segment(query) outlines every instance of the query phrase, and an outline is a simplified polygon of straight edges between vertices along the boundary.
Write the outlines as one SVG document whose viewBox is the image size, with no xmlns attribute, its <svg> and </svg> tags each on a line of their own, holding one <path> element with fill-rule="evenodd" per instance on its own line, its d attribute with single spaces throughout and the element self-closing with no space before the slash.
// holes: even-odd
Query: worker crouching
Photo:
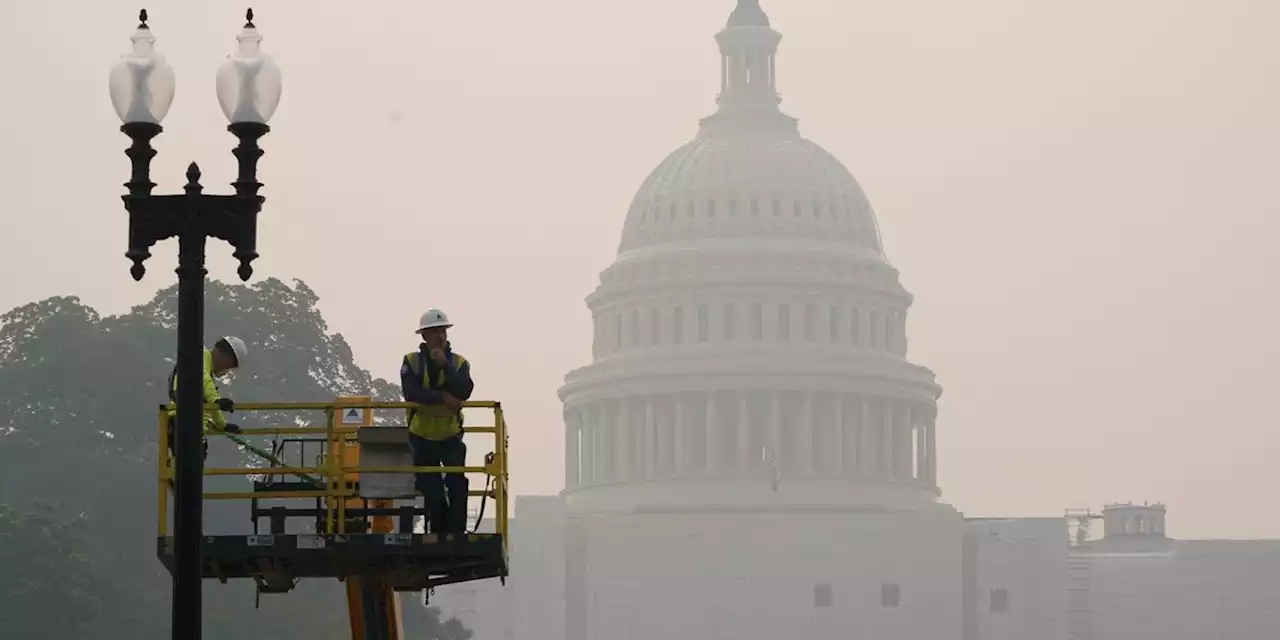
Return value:
<svg viewBox="0 0 1280 640">
<path fill-rule="evenodd" d="M 437 308 L 422 314 L 417 331 L 422 340 L 418 350 L 405 355 L 401 368 L 401 386 L 405 401 L 421 405 L 407 410 L 410 443 L 413 451 L 414 466 L 463 467 L 466 463 L 466 446 L 463 440 L 463 405 L 471 396 L 474 386 L 468 360 L 452 351 L 446 332 L 452 326 L 447 316 Z M 420 473 L 416 475 L 417 488 L 424 496 L 428 530 L 432 533 L 465 533 L 469 484 L 465 473 L 446 473 Z"/>
<path fill-rule="evenodd" d="M 218 340 L 212 349 L 203 349 L 203 400 L 206 406 L 215 404 L 217 408 L 209 408 L 204 412 L 202 437 L 203 455 L 207 459 L 208 443 L 204 435 L 213 432 L 240 433 L 239 425 L 227 423 L 222 411 L 234 411 L 234 402 L 228 398 L 221 398 L 215 379 L 240 366 L 246 354 L 247 348 L 244 342 L 238 337 L 228 336 Z M 167 411 L 169 417 L 168 446 L 171 454 L 174 450 L 176 427 L 178 371 L 176 363 L 168 378 L 169 400 Z"/>
</svg>

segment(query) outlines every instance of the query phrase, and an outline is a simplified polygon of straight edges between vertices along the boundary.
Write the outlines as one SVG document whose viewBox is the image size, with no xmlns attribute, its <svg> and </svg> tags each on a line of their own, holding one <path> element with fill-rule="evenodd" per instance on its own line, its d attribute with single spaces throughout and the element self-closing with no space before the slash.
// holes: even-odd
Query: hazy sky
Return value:
<svg viewBox="0 0 1280 640">
<path fill-rule="evenodd" d="M 944 499 L 971 515 L 1050 515 L 1111 501 L 1165 500 L 1173 536 L 1279 537 L 1273 465 L 1280 443 L 1272 410 L 1280 352 L 1275 174 L 1280 143 L 1280 4 L 1271 0 L 1157 0 L 1041 2 L 1022 0 L 763 0 L 783 38 L 778 63 L 784 109 L 857 176 L 876 209 L 890 256 L 916 300 L 908 321 L 912 360 L 935 369 L 941 385 L 939 453 Z M 479 396 L 503 400 L 513 426 L 513 484 L 518 493 L 556 492 L 562 485 L 562 421 L 556 391 L 565 372 L 590 361 L 591 322 L 583 301 L 614 256 L 626 208 L 649 169 L 696 132 L 697 119 L 712 112 L 720 75 L 712 34 L 722 26 L 735 0 L 499 0 L 487 2 L 262 0 L 253 4 L 265 45 L 283 67 L 285 90 L 260 169 L 267 202 L 259 238 L 258 277 L 301 278 L 319 292 L 323 314 L 376 375 L 394 377 L 420 311 L 440 305 L 455 318 L 454 345 L 473 361 Z M 50 295 L 75 294 L 105 313 L 121 313 L 173 282 L 174 244 L 160 247 L 142 284 L 128 277 L 125 213 L 118 198 L 130 169 L 107 92 L 108 69 L 128 47 L 140 0 L 65 3 L 4 1 L 2 140 L 7 233 L 0 304 L 4 309 Z M 214 73 L 243 22 L 244 2 L 146 0 L 158 46 L 176 68 L 178 88 L 153 171 L 161 191 L 178 191 L 187 162 L 200 161 L 209 191 L 228 190 L 235 166 L 214 90 Z M 229 246 L 210 248 L 212 277 L 235 280 Z"/>
</svg>

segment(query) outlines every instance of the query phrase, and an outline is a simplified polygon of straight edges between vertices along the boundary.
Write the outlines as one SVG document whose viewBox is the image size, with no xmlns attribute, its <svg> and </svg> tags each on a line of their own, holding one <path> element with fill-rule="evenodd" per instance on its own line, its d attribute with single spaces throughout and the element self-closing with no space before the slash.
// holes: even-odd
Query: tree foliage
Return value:
<svg viewBox="0 0 1280 640">
<path fill-rule="evenodd" d="M 35 505 L 23 510 L 0 504 L 0 566 L 6 567 L 0 600 L 7 613 L 3 617 L 6 636 L 39 640 L 71 637 L 67 632 L 80 633 L 100 614 L 102 594 L 97 592 L 102 583 L 87 551 L 85 522 L 80 517 L 61 519 L 53 509 L 43 505 Z M 64 628 L 51 628 L 47 621 L 33 616 L 11 615 L 10 611 L 40 611 L 55 612 Z"/>
<path fill-rule="evenodd" d="M 454 617 L 443 621 L 440 609 L 434 606 L 422 607 L 419 601 L 405 601 L 405 613 L 406 633 L 410 640 L 471 640 L 474 633 Z M 409 632 L 410 627 L 413 631 Z"/>
<path fill-rule="evenodd" d="M 166 379 L 174 364 L 178 291 L 174 285 L 124 315 L 104 317 L 75 297 L 55 297 L 18 307 L 0 317 L 0 552 L 8 590 L 0 603 L 0 618 L 9 637 L 168 639 L 170 579 L 155 554 L 155 468 L 158 449 L 157 408 L 167 400 Z M 399 388 L 358 367 L 343 336 L 330 332 L 317 308 L 318 296 L 303 283 L 268 279 L 246 286 L 209 282 L 205 302 L 207 343 L 231 333 L 248 342 L 252 355 L 221 392 L 238 401 L 326 401 L 337 395 L 371 395 L 380 400 L 399 400 Z M 338 582 L 304 581 L 294 593 L 263 597 L 258 609 L 251 582 L 205 583 L 205 629 L 210 640 L 250 637 L 275 640 L 347 638 L 343 592 Z M 249 525 L 246 503 L 206 504 L 205 529 L 210 532 L 245 532 Z M 282 414 L 249 416 L 237 411 L 233 420 L 245 426 L 292 423 L 317 417 Z M 211 439 L 210 465 L 228 466 L 244 456 L 225 440 Z M 217 478 L 206 482 L 212 490 L 220 482 L 244 486 L 244 478 Z"/>
</svg>

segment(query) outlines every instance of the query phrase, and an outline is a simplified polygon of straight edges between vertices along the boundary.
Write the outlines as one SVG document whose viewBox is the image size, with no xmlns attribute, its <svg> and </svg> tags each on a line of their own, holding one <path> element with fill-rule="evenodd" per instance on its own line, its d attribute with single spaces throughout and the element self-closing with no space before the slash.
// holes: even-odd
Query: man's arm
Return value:
<svg viewBox="0 0 1280 640">
<path fill-rule="evenodd" d="M 401 387 L 405 401 L 424 405 L 443 404 L 443 395 L 442 391 L 424 388 L 422 384 L 422 371 L 414 372 L 409 359 L 410 355 L 406 355 L 402 363 L 401 372 Z M 426 362 L 420 362 L 419 366 L 425 366 Z"/>
<path fill-rule="evenodd" d="M 203 377 L 203 400 L 206 405 L 215 404 L 219 398 L 219 394 L 211 373 L 212 365 L 210 352 L 206 350 L 204 356 Z M 212 420 L 214 429 L 218 431 L 225 431 L 227 423 L 222 411 L 216 408 L 206 410 L 206 412 Z"/>
<path fill-rule="evenodd" d="M 470 363 L 464 358 L 457 356 L 461 363 L 456 369 L 447 368 L 445 386 L 447 391 L 457 399 L 464 402 L 469 400 L 474 390 L 474 382 L 471 377 L 470 370 Z"/>
</svg>

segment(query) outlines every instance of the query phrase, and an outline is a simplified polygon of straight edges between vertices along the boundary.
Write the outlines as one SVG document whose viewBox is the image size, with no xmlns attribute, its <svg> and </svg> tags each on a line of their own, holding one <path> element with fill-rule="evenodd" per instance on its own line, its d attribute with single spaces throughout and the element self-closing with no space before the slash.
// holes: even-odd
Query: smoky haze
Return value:
<svg viewBox="0 0 1280 640">
<path fill-rule="evenodd" d="M 837 631 L 871 611 L 936 606 L 938 627 L 899 628 L 886 617 L 871 631 L 923 638 L 935 628 L 975 638 L 1025 638 L 989 619 L 1007 596 L 1017 612 L 1030 592 L 1055 612 L 1067 597 L 1012 570 L 1021 562 L 1055 586 L 1073 579 L 1064 541 L 1077 531 L 1063 510 L 1126 502 L 1168 504 L 1168 541 L 1106 550 L 1128 556 L 1178 558 L 1201 567 L 1192 583 L 1250 596 L 1239 611 L 1221 602 L 1210 629 L 1181 624 L 1182 632 L 1230 639 L 1275 626 L 1257 608 L 1280 610 L 1280 594 L 1255 575 L 1279 563 L 1280 513 L 1270 507 L 1276 434 L 1269 405 L 1280 348 L 1274 174 L 1280 138 L 1280 4 L 1256 0 L 1088 2 L 763 0 L 772 27 L 783 35 L 776 62 L 781 108 L 855 177 L 874 211 L 885 258 L 911 298 L 898 355 L 937 374 L 936 441 L 928 454 L 929 403 L 907 411 L 906 469 L 914 481 L 932 463 L 943 510 L 881 525 L 796 515 L 664 516 L 689 535 L 740 535 L 733 549 L 766 548 L 772 536 L 798 528 L 795 560 L 739 572 L 733 556 L 683 556 L 600 542 L 587 564 L 572 547 L 527 568 L 534 575 L 605 596 L 584 610 L 548 599 L 547 633 L 617 638 L 663 631 L 625 604 L 674 580 L 728 591 L 696 616 L 674 593 L 655 597 L 655 608 L 687 616 L 700 637 Z M 549 496 L 584 478 L 583 439 L 566 447 L 565 375 L 600 359 L 600 324 L 584 302 L 616 259 L 633 198 L 655 165 L 698 134 L 698 119 L 715 112 L 721 62 L 715 40 L 735 0 L 374 1 L 363 4 L 274 0 L 254 6 L 265 46 L 283 69 L 285 89 L 258 172 L 267 201 L 260 222 L 258 276 L 307 281 L 330 328 L 346 337 L 359 365 L 390 381 L 416 342 L 411 326 L 426 307 L 446 308 L 456 324 L 450 338 L 472 363 L 479 398 L 502 400 L 512 427 L 512 486 L 520 496 Z M 104 314 L 124 313 L 174 282 L 175 245 L 158 246 L 142 283 L 129 279 L 121 183 L 128 179 L 127 146 L 107 98 L 106 71 L 127 48 L 137 2 L 99 0 L 89 3 L 7 2 L 0 13 L 13 28 L 0 44 L 8 96 L 1 119 L 8 232 L 16 239 L 1 256 L 0 308 L 72 293 Z M 233 180 L 232 144 L 214 96 L 214 72 L 239 28 L 243 2 L 147 2 L 157 45 L 177 72 L 177 97 L 157 145 L 153 181 L 176 192 L 188 161 L 200 161 L 209 192 Z M 732 450 L 751 487 L 693 496 L 745 509 L 777 502 L 770 456 L 785 455 L 753 441 Z M 564 549 L 562 535 L 599 541 L 650 525 L 624 518 L 580 532 L 558 520 L 575 507 L 530 500 L 529 538 Z M 1092 558 L 1097 594 L 1149 591 L 1178 581 L 1177 563 L 1135 570 Z M 659 469 L 664 405 L 634 405 L 643 455 L 630 468 Z M 1091 609 L 1113 629 L 1178 608 L 1168 598 L 1116 613 L 1100 594 Z M 798 601 L 772 628 L 749 616 L 738 626 L 697 626 L 749 613 L 752 601 Z M 715 398 L 718 419 L 769 418 L 773 399 Z M 801 510 L 868 490 L 855 482 L 783 500 Z M 210 248 L 210 277 L 234 279 L 230 248 Z M 676 351 L 655 350 L 640 358 L 660 377 Z M 831 442 L 809 436 L 809 464 L 821 466 Z M 835 419 L 835 403 L 809 406 L 812 424 Z M 785 397 L 775 410 L 799 417 L 808 397 Z M 652 504 L 639 489 L 580 502 L 615 500 Z M 885 544 L 848 550 L 837 541 L 860 536 Z M 484 587 L 474 597 L 495 607 L 504 600 Z M 989 540 L 1022 541 L 1022 556 Z M 864 584 L 847 578 L 859 570 L 880 576 Z M 907 563 L 908 548 L 934 550 Z"/>
</svg>

